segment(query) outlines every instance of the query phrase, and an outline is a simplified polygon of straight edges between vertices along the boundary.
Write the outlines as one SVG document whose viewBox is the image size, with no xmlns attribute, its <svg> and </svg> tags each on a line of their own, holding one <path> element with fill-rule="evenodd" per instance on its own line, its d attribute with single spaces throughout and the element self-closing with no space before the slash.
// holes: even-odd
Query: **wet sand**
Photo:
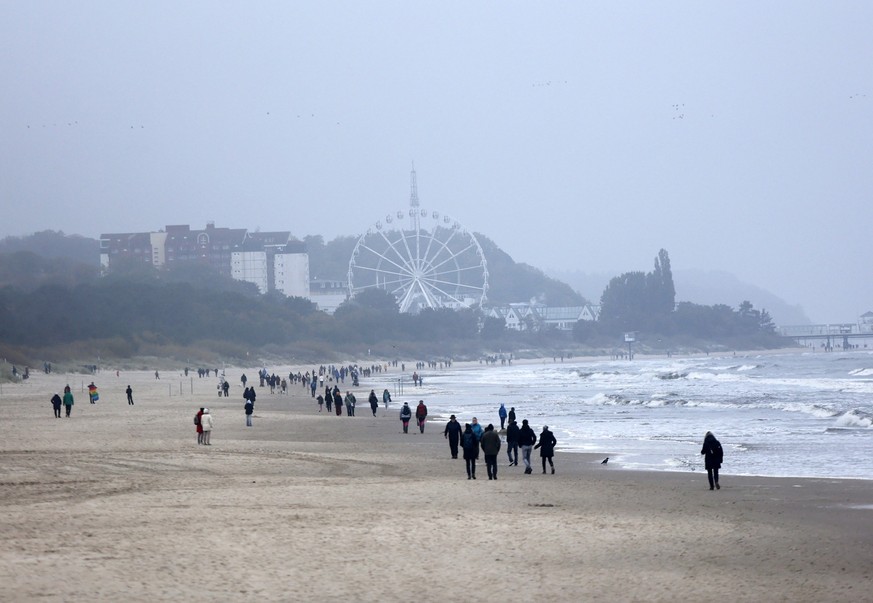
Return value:
<svg viewBox="0 0 873 603">
<path fill-rule="evenodd" d="M 452 460 L 439 422 L 428 423 L 425 433 L 402 434 L 398 414 L 401 401 L 427 400 L 427 387 L 394 400 L 386 416 L 383 406 L 373 418 L 366 400 L 370 389 L 383 390 L 382 379 L 361 380 L 356 417 L 319 414 L 314 400 L 297 385 L 284 397 L 259 387 L 253 428 L 246 428 L 238 369 L 228 369 L 231 398 L 216 397 L 217 380 L 149 372 L 102 372 L 95 377 L 102 399 L 91 406 L 83 389 L 91 376 L 34 374 L 26 383 L 2 386 L 0 402 L 0 601 L 233 601 L 440 601 L 464 598 L 504 600 L 605 601 L 671 601 L 712 598 L 740 601 L 855 601 L 869 599 L 873 573 L 873 481 L 737 477 L 725 466 L 720 491 L 711 492 L 701 473 L 652 473 L 625 471 L 585 454 L 556 453 L 557 475 L 542 475 L 537 462 L 533 476 L 508 466 L 501 450 L 498 481 L 488 481 L 481 457 L 476 481 L 467 480 L 462 460 Z M 216 421 L 211 447 L 197 445 L 192 416 L 200 406 L 209 406 Z M 76 397 L 72 418 L 55 419 L 48 399 L 69 382 Z M 129 407 L 123 390 L 131 383 L 136 404 Z"/>
</svg>

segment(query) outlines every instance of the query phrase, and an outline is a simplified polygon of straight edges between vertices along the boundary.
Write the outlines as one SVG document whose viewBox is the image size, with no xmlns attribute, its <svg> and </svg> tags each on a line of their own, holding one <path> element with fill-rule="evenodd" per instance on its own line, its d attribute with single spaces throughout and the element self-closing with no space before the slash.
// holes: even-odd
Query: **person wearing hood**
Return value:
<svg viewBox="0 0 873 603">
<path fill-rule="evenodd" d="M 473 416 L 471 424 L 471 428 L 473 432 L 477 439 L 477 441 L 481 439 L 483 433 L 483 429 L 477 418 Z"/>
<path fill-rule="evenodd" d="M 507 418 L 507 419 L 510 424 L 514 421 L 516 421 L 516 415 L 515 408 L 511 407 L 508 413 Z"/>
<path fill-rule="evenodd" d="M 408 428 L 412 415 L 412 411 L 408 404 L 408 402 L 404 402 L 402 407 L 400 411 L 400 420 L 402 421 L 403 429 L 403 433 L 408 433 Z"/>
<path fill-rule="evenodd" d="M 721 466 L 723 459 L 723 450 L 721 444 L 710 431 L 706 431 L 701 453 L 705 458 L 705 466 L 709 483 L 710 490 L 716 489 L 720 489 L 718 472 Z"/>
<path fill-rule="evenodd" d="M 203 445 L 211 445 L 211 432 L 214 427 L 214 423 L 213 418 L 208 408 L 204 408 L 203 413 L 200 420 L 203 433 Z"/>
<path fill-rule="evenodd" d="M 373 415 L 375 418 L 378 407 L 378 398 L 373 389 L 371 389 L 368 399 L 371 409 Z"/>
<path fill-rule="evenodd" d="M 501 440 L 499 434 L 495 430 L 493 424 L 489 424 L 484 430 L 480 443 L 486 464 L 486 469 L 489 480 L 497 480 L 497 458 L 501 445 Z"/>
<path fill-rule="evenodd" d="M 507 416 L 507 412 L 505 407 L 503 403 L 501 403 L 498 412 L 498 417 L 499 415 L 501 425 L 500 428 L 502 431 L 505 427 L 505 423 Z"/>
<path fill-rule="evenodd" d="M 453 413 L 447 423 L 444 432 L 444 438 L 449 441 L 451 455 L 452 459 L 458 459 L 458 447 L 462 432 L 462 428 L 455 415 Z"/>
<path fill-rule="evenodd" d="M 522 452 L 522 457 L 525 467 L 525 474 L 531 474 L 532 470 L 530 458 L 532 449 L 537 439 L 537 437 L 533 430 L 529 425 L 527 419 L 522 420 L 522 426 L 519 431 L 518 444 L 521 448 Z"/>
<path fill-rule="evenodd" d="M 546 461 L 550 465 L 552 474 L 555 474 L 555 469 L 552 459 L 554 455 L 554 448 L 557 442 L 553 434 L 549 429 L 548 426 L 544 426 L 539 438 L 539 441 L 534 448 L 540 448 L 540 455 L 542 459 L 542 473 L 546 474 Z"/>
<path fill-rule="evenodd" d="M 54 413 L 55 418 L 61 418 L 61 412 L 62 400 L 58 392 L 56 392 L 51 399 L 51 403 L 53 407 Z"/>
<path fill-rule="evenodd" d="M 476 463 L 479 453 L 479 441 L 472 429 L 471 424 L 466 424 L 462 438 L 463 456 L 465 461 L 468 479 L 476 479 L 475 473 Z"/>
</svg>

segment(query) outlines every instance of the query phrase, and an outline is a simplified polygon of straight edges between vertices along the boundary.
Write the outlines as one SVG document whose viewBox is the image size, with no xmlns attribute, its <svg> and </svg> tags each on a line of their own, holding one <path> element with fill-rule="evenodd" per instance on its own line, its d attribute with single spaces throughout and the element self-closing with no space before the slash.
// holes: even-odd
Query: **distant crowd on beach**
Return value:
<svg viewBox="0 0 873 603">
<path fill-rule="evenodd" d="M 557 439 L 546 424 L 538 435 L 526 418 L 519 425 L 515 406 L 507 410 L 502 402 L 496 412 L 499 423 L 499 429 L 492 423 L 483 426 L 476 416 L 462 426 L 453 413 L 442 430 L 452 459 L 464 458 L 467 480 L 476 480 L 477 461 L 481 454 L 484 458 L 488 480 L 498 479 L 498 456 L 505 443 L 508 467 L 518 466 L 520 450 L 525 476 L 534 472 L 531 458 L 533 451 L 539 449 L 542 474 L 556 474 L 554 459 Z M 360 387 L 360 379 L 388 371 L 389 364 L 374 364 L 367 367 L 355 365 L 322 365 L 311 370 L 293 372 L 281 377 L 263 367 L 257 373 L 257 383 L 262 388 L 269 388 L 269 394 L 287 395 L 289 386 L 299 385 L 314 398 L 319 414 L 325 410 L 327 415 L 356 417 L 357 397 L 351 389 L 341 389 L 348 378 L 352 387 Z M 707 431 L 701 452 L 704 456 L 710 490 L 720 490 L 719 472 L 723 459 L 723 449 L 713 434 Z M 414 408 L 404 401 L 399 411 L 403 434 L 409 434 L 409 424 L 414 416 L 419 434 L 424 434 L 428 416 L 427 406 L 422 398 Z M 211 445 L 211 434 L 216 424 L 209 407 L 200 407 L 193 420 L 199 445 Z M 252 427 L 258 390 L 244 372 L 240 378 L 243 394 L 243 411 L 247 427 Z M 75 400 L 70 386 L 66 384 L 62 395 L 57 391 L 50 400 L 56 418 L 71 417 Z M 366 398 L 372 415 L 376 417 L 381 404 L 386 414 L 392 401 L 391 391 L 385 387 L 379 395 L 373 387 Z M 218 397 L 229 397 L 230 385 L 222 370 L 197 368 L 198 378 L 208 377 L 213 371 L 219 378 Z M 447 363 L 417 363 L 411 378 L 415 387 L 423 386 L 424 379 L 419 370 L 451 365 Z M 89 403 L 96 404 L 100 397 L 94 380 L 87 386 Z M 134 406 L 133 390 L 128 384 L 125 393 L 128 405 Z M 45 368 L 46 373 L 52 372 L 48 363 Z M 159 371 L 154 372 L 155 379 L 160 379 Z M 488 358 L 488 364 L 495 363 L 496 359 Z M 400 371 L 405 371 L 405 364 L 400 363 Z M 189 370 L 186 366 L 183 373 L 188 376 Z"/>
</svg>

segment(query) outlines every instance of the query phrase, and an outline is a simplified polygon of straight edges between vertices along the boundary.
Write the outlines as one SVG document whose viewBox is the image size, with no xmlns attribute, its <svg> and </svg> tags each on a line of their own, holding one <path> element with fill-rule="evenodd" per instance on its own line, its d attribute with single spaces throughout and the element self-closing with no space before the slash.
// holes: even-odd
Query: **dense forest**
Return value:
<svg viewBox="0 0 873 603">
<path fill-rule="evenodd" d="M 138 263 L 117 263 L 110 275 L 98 277 L 97 262 L 82 263 L 74 251 L 48 253 L 24 240 L 6 241 L 0 247 L 0 355 L 12 362 L 35 364 L 39 361 L 93 363 L 100 359 L 160 358 L 164 363 L 195 362 L 235 362 L 272 357 L 301 361 L 333 361 L 361 357 L 434 359 L 451 357 L 473 359 L 496 353 L 547 356 L 586 353 L 610 354 L 623 347 L 623 332 L 635 331 L 640 351 L 696 350 L 723 347 L 773 347 L 784 345 L 767 314 L 742 301 L 735 310 L 726 305 L 706 306 L 675 302 L 669 256 L 661 249 L 651 273 L 633 272 L 614 277 L 602 294 L 600 319 L 595 322 L 580 321 L 571 333 L 533 324 L 526 333 L 506 329 L 502 319 L 486 318 L 477 310 L 426 310 L 414 315 L 400 313 L 395 298 L 380 290 L 370 290 L 347 301 L 332 316 L 318 311 L 309 300 L 273 294 L 259 295 L 254 285 L 223 277 L 203 265 L 180 264 L 170 271 Z M 578 305 L 585 301 L 566 285 L 513 260 L 486 237 L 478 236 L 488 259 L 492 282 L 489 298 L 493 303 L 536 299 L 552 305 Z M 306 238 L 313 276 L 341 280 L 355 239 L 344 236 L 326 244 L 319 236 Z M 52 239 L 81 246 L 81 237 L 40 233 L 41 245 L 53 250 Z"/>
</svg>

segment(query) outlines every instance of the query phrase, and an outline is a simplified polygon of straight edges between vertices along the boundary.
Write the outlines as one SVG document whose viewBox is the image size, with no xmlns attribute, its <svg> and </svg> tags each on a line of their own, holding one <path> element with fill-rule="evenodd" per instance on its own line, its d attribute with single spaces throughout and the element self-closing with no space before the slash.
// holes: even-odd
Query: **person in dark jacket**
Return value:
<svg viewBox="0 0 873 603">
<path fill-rule="evenodd" d="M 369 401 L 373 416 L 375 417 L 377 412 L 378 404 L 378 398 L 374 390 L 371 389 L 368 400 Z"/>
<path fill-rule="evenodd" d="M 125 392 L 127 396 L 127 400 L 129 405 L 134 405 L 134 403 L 132 395 L 132 389 L 130 385 L 128 385 L 125 391 Z"/>
<path fill-rule="evenodd" d="M 525 466 L 525 474 L 531 474 L 532 470 L 530 458 L 532 449 L 537 440 L 537 436 L 529 425 L 527 419 L 522 420 L 522 426 L 520 429 L 518 439 L 518 444 L 521 448 L 523 461 Z"/>
<path fill-rule="evenodd" d="M 338 389 L 335 389 L 333 394 L 333 399 L 335 411 L 337 416 L 342 416 L 343 399 Z"/>
<path fill-rule="evenodd" d="M 554 455 L 554 448 L 557 442 L 552 432 L 549 431 L 548 426 L 544 426 L 539 438 L 539 441 L 534 448 L 540 448 L 540 455 L 542 459 L 542 472 L 546 474 L 546 461 L 551 467 L 551 473 L 555 474 L 555 468 L 552 459 Z"/>
<path fill-rule="evenodd" d="M 509 466 L 517 466 L 518 454 L 518 440 L 520 429 L 516 421 L 512 420 L 509 424 L 506 431 L 507 453 L 509 461 Z"/>
<path fill-rule="evenodd" d="M 511 407 L 508 413 L 507 418 L 508 422 L 511 423 L 512 421 L 516 421 L 516 415 L 514 407 Z"/>
<path fill-rule="evenodd" d="M 402 421 L 403 429 L 403 433 L 408 433 L 408 428 L 412 415 L 412 411 L 408 404 L 409 403 L 405 401 L 400 411 L 400 420 Z"/>
<path fill-rule="evenodd" d="M 716 489 L 720 489 L 718 472 L 721 466 L 723 459 L 723 450 L 720 443 L 710 431 L 706 432 L 701 452 L 705 457 L 705 466 L 709 483 L 710 490 Z"/>
<path fill-rule="evenodd" d="M 468 479 L 476 479 L 475 472 L 476 460 L 479 454 L 479 441 L 473 432 L 470 424 L 466 424 L 462 438 L 463 456 L 465 460 Z"/>
<path fill-rule="evenodd" d="M 493 424 L 489 424 L 484 430 L 480 443 L 486 464 L 486 469 L 489 480 L 497 480 L 497 456 L 501 446 L 501 442 L 499 434 L 495 430 Z"/>
<path fill-rule="evenodd" d="M 62 400 L 59 394 L 55 393 L 51 399 L 51 403 L 53 407 L 54 413 L 55 418 L 61 418 L 61 412 Z"/>
<path fill-rule="evenodd" d="M 250 399 L 245 402 L 246 427 L 252 427 L 252 417 L 254 405 Z"/>
<path fill-rule="evenodd" d="M 449 422 L 447 422 L 444 432 L 444 438 L 448 439 L 449 442 L 451 455 L 452 459 L 458 459 L 458 447 L 462 432 L 462 427 L 457 421 L 455 415 L 451 415 Z"/>
</svg>

